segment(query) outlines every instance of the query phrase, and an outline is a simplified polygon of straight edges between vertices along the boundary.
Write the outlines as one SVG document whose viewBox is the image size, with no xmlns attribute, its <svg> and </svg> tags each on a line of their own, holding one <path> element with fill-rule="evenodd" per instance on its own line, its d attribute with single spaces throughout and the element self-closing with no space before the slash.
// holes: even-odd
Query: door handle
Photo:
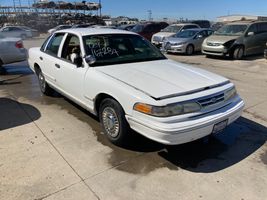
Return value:
<svg viewBox="0 0 267 200">
<path fill-rule="evenodd" d="M 55 64 L 55 67 L 60 68 L 60 65 L 59 64 Z"/>
<path fill-rule="evenodd" d="M 43 57 L 39 57 L 40 60 L 43 60 Z"/>
</svg>

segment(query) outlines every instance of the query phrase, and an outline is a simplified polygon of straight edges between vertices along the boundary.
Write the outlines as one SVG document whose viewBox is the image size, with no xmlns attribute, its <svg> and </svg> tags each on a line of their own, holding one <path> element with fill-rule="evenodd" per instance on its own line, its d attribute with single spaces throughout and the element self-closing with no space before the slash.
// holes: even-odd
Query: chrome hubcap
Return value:
<svg viewBox="0 0 267 200">
<path fill-rule="evenodd" d="M 110 136 L 115 138 L 116 137 L 119 135 L 119 121 L 116 113 L 114 109 L 110 107 L 107 107 L 103 110 L 102 115 L 103 125 L 106 131 Z"/>
<path fill-rule="evenodd" d="M 39 73 L 39 80 L 40 86 L 42 91 L 44 91 L 46 86 L 45 79 L 42 73 Z"/>
</svg>

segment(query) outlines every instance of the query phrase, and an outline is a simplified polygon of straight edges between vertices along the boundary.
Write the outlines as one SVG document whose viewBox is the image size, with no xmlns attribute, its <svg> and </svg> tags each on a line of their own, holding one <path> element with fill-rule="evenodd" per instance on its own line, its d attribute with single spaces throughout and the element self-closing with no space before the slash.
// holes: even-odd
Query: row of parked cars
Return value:
<svg viewBox="0 0 267 200">
<path fill-rule="evenodd" d="M 257 54 L 262 54 L 266 48 L 267 36 L 267 21 L 240 21 L 234 22 L 225 25 L 216 31 L 208 28 L 201 28 L 196 24 L 175 24 L 168 26 L 152 36 L 151 42 L 158 47 L 167 52 L 184 53 L 190 55 L 197 51 L 202 51 L 202 53 L 208 56 L 229 56 L 235 59 L 241 59 L 245 56 Z M 265 56 L 267 56 L 267 50 L 265 50 Z M 135 32 L 135 28 L 131 30 Z"/>
<path fill-rule="evenodd" d="M 119 27 L 109 27 L 112 28 L 116 28 L 131 31 L 139 34 L 151 42 L 156 46 L 166 52 L 179 53 L 183 53 L 190 55 L 195 52 L 199 51 L 208 56 L 223 56 L 221 57 L 229 56 L 235 59 L 241 59 L 245 56 L 256 54 L 262 54 L 266 48 L 267 36 L 267 21 L 240 21 L 229 23 L 224 25 L 216 31 L 210 28 L 210 25 L 205 20 L 201 21 L 200 20 L 189 23 L 172 24 L 170 25 L 165 22 L 150 22 L 134 25 L 126 25 Z M 93 25 L 76 25 L 72 26 L 62 25 L 48 31 L 52 34 L 54 31 L 69 28 L 82 28 L 91 26 Z M 105 26 L 100 26 L 94 25 L 95 28 L 108 28 Z M 267 49 L 265 52 L 267 58 Z"/>
</svg>

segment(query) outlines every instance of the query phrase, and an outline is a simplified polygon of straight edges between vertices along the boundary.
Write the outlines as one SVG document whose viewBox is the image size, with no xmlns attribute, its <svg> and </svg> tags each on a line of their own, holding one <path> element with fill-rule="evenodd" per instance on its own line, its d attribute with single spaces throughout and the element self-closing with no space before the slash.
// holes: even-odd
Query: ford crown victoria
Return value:
<svg viewBox="0 0 267 200">
<path fill-rule="evenodd" d="M 238 119 L 241 114 L 244 105 L 243 101 L 237 93 L 234 84 L 225 78 L 201 69 L 175 62 L 166 58 L 161 52 L 148 41 L 135 33 L 120 30 L 88 28 L 90 29 L 69 29 L 56 32 L 45 41 L 41 48 L 30 48 L 29 53 L 29 63 L 32 70 L 37 74 L 42 92 L 49 95 L 54 88 L 56 90 L 99 117 L 105 133 L 112 143 L 121 144 L 127 140 L 131 129 L 157 142 L 170 145 L 185 143 L 222 131 L 226 126 Z"/>
</svg>

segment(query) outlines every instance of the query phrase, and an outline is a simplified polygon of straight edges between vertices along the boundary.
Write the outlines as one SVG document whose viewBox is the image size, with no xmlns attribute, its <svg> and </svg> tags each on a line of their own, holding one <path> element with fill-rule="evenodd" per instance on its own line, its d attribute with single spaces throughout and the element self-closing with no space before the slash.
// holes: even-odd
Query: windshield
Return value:
<svg viewBox="0 0 267 200">
<path fill-rule="evenodd" d="M 196 35 L 199 31 L 193 30 L 187 30 L 180 32 L 175 35 L 176 38 L 191 38 Z"/>
<path fill-rule="evenodd" d="M 173 25 L 169 26 L 161 30 L 163 32 L 167 32 L 176 33 L 180 31 L 182 27 L 183 26 L 176 26 Z"/>
<path fill-rule="evenodd" d="M 240 25 L 234 24 L 236 25 L 226 25 L 222 27 L 214 33 L 216 34 L 214 35 L 222 35 L 237 36 L 242 35 L 246 30 L 248 26 L 249 25 Z"/>
<path fill-rule="evenodd" d="M 144 30 L 144 25 L 138 25 L 134 26 L 131 30 L 133 32 L 137 33 L 142 32 L 143 28 Z"/>
<path fill-rule="evenodd" d="M 137 35 L 119 34 L 112 34 L 108 35 L 102 35 L 84 36 L 83 38 L 85 46 L 86 55 L 93 55 L 96 59 L 94 66 L 108 65 L 115 64 L 119 64 L 135 62 L 140 62 L 157 60 L 166 59 L 166 57 L 155 47 L 147 41 L 141 37 Z"/>
</svg>

